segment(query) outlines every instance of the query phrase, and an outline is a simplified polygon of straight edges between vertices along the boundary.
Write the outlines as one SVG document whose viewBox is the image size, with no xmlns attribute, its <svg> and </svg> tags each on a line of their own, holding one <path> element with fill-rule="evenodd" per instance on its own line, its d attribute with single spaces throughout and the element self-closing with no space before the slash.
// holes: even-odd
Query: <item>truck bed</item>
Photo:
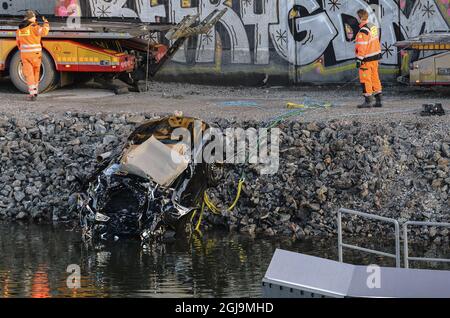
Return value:
<svg viewBox="0 0 450 318">
<path fill-rule="evenodd" d="M 396 46 L 402 49 L 423 50 L 450 50 L 450 33 L 446 32 L 438 33 L 434 33 L 424 34 L 419 36 L 395 43 L 395 47 Z"/>
<path fill-rule="evenodd" d="M 81 18 L 81 27 L 77 28 L 69 27 L 64 19 L 58 18 L 49 19 L 51 27 L 51 31 L 48 38 L 76 38 L 99 39 L 128 39 L 145 35 L 149 33 L 158 32 L 167 32 L 176 25 L 167 23 L 145 23 L 132 19 L 108 19 L 110 20 L 101 19 Z M 0 37 L 15 37 L 15 32 L 22 20 L 21 18 L 5 17 L 0 17 Z"/>
</svg>

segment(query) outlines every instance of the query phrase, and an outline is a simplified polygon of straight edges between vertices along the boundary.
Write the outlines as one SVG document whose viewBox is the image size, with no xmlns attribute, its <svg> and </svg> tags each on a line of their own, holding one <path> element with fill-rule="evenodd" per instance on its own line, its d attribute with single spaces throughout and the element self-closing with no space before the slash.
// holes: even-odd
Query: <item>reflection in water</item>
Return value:
<svg viewBox="0 0 450 318">
<path fill-rule="evenodd" d="M 121 241 L 103 246 L 85 246 L 80 239 L 80 233 L 60 227 L 11 224 L 0 224 L 0 297 L 118 297 L 122 296 L 141 297 L 258 297 L 262 294 L 260 284 L 276 247 L 337 260 L 336 241 L 313 241 L 294 243 L 288 239 L 252 239 L 246 236 L 233 235 L 226 233 L 210 233 L 203 236 L 150 247 L 146 246 L 142 247 L 139 241 Z M 66 271 L 69 264 L 78 264 L 81 269 L 81 289 L 69 289 L 65 283 L 70 274 Z M 364 258 L 357 253 L 346 252 L 346 261 L 361 264 L 376 263 L 382 265 L 393 265 L 380 257 Z"/>
<path fill-rule="evenodd" d="M 32 280 L 31 293 L 31 297 L 34 298 L 49 298 L 50 296 L 50 289 L 48 275 L 47 271 L 45 267 L 40 267 L 34 274 Z"/>
</svg>

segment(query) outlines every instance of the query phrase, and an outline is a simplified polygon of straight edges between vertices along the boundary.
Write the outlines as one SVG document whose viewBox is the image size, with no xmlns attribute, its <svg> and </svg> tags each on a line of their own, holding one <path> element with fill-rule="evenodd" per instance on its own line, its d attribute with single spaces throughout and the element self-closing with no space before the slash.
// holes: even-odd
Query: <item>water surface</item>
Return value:
<svg viewBox="0 0 450 318">
<path fill-rule="evenodd" d="M 253 238 L 242 235 L 234 235 L 224 232 L 216 232 L 164 244 L 151 248 L 143 248 L 138 240 L 119 241 L 115 243 L 97 247 L 87 246 L 81 241 L 80 233 L 63 227 L 0 222 L 0 297 L 261 297 L 261 282 L 276 247 L 337 260 L 336 240 L 310 240 L 302 242 L 295 242 L 286 238 Z M 383 265 L 393 265 L 392 261 L 377 257 L 366 257 L 357 253 L 346 253 L 346 261 L 358 264 L 377 263 Z M 65 271 L 70 264 L 78 264 L 81 270 L 81 289 L 68 289 L 66 282 L 69 274 Z"/>
</svg>

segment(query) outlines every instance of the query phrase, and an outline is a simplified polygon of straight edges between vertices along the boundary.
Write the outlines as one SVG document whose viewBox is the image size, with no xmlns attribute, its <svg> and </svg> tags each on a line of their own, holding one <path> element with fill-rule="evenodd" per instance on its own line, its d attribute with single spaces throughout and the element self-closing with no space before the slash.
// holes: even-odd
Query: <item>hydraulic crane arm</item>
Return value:
<svg viewBox="0 0 450 318">
<path fill-rule="evenodd" d="M 205 34 L 209 32 L 223 16 L 227 11 L 227 7 L 222 10 L 215 10 L 196 26 L 193 26 L 199 15 L 190 16 L 186 16 L 178 25 L 174 27 L 166 34 L 166 38 L 170 40 L 175 41 L 169 48 L 167 52 L 161 60 L 156 64 L 149 68 L 149 75 L 152 77 L 156 75 L 156 74 L 169 59 L 171 59 L 188 38 L 196 35 Z"/>
<path fill-rule="evenodd" d="M 198 18 L 199 16 L 198 14 L 193 16 L 186 16 L 178 25 L 173 28 L 165 35 L 168 40 L 177 40 L 181 38 L 187 38 L 196 35 L 203 34 L 207 34 L 223 16 L 227 12 L 228 8 L 225 8 L 221 10 L 215 10 L 208 15 L 205 19 L 196 26 L 192 27 L 192 26 Z"/>
</svg>

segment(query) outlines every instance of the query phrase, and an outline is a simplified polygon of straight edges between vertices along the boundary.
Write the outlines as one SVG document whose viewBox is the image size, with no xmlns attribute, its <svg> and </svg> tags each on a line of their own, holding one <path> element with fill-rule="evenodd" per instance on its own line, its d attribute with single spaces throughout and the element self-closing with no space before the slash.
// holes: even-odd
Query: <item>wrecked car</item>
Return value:
<svg viewBox="0 0 450 318">
<path fill-rule="evenodd" d="M 193 212 L 201 205 L 204 192 L 215 182 L 211 172 L 212 165 L 192 159 L 200 155 L 209 139 L 204 134 L 210 126 L 197 118 L 171 116 L 146 122 L 141 125 L 129 136 L 126 146 L 115 154 L 109 154 L 99 158 L 103 161 L 100 167 L 85 183 L 83 190 L 78 196 L 78 210 L 83 239 L 117 240 L 126 237 L 140 237 L 142 241 L 151 241 L 171 237 L 184 230 Z M 192 136 L 186 140 L 180 136 L 173 138 L 178 128 Z"/>
</svg>

